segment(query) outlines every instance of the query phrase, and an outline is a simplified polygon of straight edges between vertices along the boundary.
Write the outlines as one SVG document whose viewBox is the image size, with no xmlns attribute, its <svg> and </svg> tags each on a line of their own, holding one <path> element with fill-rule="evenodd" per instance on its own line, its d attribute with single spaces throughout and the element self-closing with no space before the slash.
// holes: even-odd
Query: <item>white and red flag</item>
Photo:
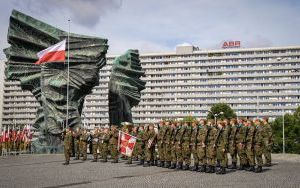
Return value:
<svg viewBox="0 0 300 188">
<path fill-rule="evenodd" d="M 127 156 L 131 157 L 132 155 L 133 150 L 136 143 L 137 138 L 131 135 L 121 131 L 119 131 L 119 149 L 120 153 L 126 156 Z"/>
<path fill-rule="evenodd" d="M 48 47 L 48 48 L 37 53 L 37 55 L 39 59 L 35 64 L 41 64 L 47 62 L 53 62 L 62 61 L 64 62 L 66 58 L 66 39 L 52 46 Z"/>
</svg>

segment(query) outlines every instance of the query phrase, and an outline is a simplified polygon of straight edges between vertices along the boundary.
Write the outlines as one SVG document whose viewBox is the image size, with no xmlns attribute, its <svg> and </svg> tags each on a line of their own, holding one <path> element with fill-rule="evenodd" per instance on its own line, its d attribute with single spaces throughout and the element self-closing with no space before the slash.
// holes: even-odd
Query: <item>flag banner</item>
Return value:
<svg viewBox="0 0 300 188">
<path fill-rule="evenodd" d="M 66 52 L 66 39 L 52 46 L 48 47 L 48 48 L 37 53 L 37 55 L 39 59 L 35 64 L 41 64 L 47 62 L 55 62 L 60 61 L 64 62 L 66 58 L 65 56 Z"/>
<path fill-rule="evenodd" d="M 133 150 L 136 143 L 137 138 L 131 135 L 121 131 L 119 131 L 120 138 L 119 149 L 120 153 L 126 156 L 131 157 L 132 155 Z"/>
</svg>

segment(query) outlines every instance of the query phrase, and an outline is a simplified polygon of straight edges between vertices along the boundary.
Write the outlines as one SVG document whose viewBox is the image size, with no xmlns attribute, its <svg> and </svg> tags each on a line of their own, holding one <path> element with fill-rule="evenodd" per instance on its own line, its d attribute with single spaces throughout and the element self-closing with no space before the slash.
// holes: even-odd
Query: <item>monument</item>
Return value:
<svg viewBox="0 0 300 188">
<path fill-rule="evenodd" d="M 99 71 L 106 63 L 106 55 L 108 47 L 107 39 L 70 33 L 67 49 L 69 56 L 69 75 L 68 72 L 68 62 L 47 62 L 40 65 L 34 64 L 38 59 L 36 53 L 50 46 L 68 38 L 68 32 L 61 30 L 29 16 L 15 10 L 13 10 L 10 19 L 7 39 L 10 47 L 3 50 L 7 58 L 5 74 L 8 80 L 19 80 L 23 90 L 29 90 L 35 97 L 40 105 L 34 125 L 39 134 L 38 138 L 33 144 L 33 149 L 37 152 L 51 152 L 54 150 L 59 150 L 61 145 L 61 141 L 60 137 L 65 126 L 74 128 L 82 125 L 81 120 L 81 114 L 85 96 L 91 93 L 93 87 L 99 84 Z M 133 52 L 132 57 L 139 57 Z M 68 104 L 67 101 L 67 92 L 68 94 Z M 67 117 L 67 111 L 69 112 Z"/>
<path fill-rule="evenodd" d="M 145 88 L 146 82 L 140 79 L 143 76 L 145 76 L 145 73 L 140 63 L 138 50 L 128 50 L 126 53 L 116 58 L 113 62 L 110 78 L 109 85 L 109 116 L 110 124 L 120 126 L 122 122 L 128 122 L 132 123 L 132 107 L 138 105 L 141 99 L 141 91 Z"/>
</svg>

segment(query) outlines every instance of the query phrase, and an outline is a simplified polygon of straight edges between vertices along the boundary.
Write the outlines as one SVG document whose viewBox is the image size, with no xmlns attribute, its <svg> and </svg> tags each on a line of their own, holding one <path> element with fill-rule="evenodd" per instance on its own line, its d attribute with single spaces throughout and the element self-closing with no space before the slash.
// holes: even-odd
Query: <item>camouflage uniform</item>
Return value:
<svg viewBox="0 0 300 188">
<path fill-rule="evenodd" d="M 197 142 L 197 149 L 196 147 L 197 153 L 197 157 L 199 162 L 200 168 L 197 170 L 200 172 L 205 172 L 206 168 L 206 145 L 207 141 L 208 129 L 207 125 L 199 125 L 198 128 L 198 134 L 196 140 L 197 138 L 196 144 Z"/>
<path fill-rule="evenodd" d="M 164 152 L 164 139 L 167 129 L 165 125 L 164 125 L 160 127 L 157 137 L 157 142 L 158 152 L 159 158 L 159 162 L 158 166 L 160 167 L 164 166 L 165 159 Z"/>
<path fill-rule="evenodd" d="M 177 128 L 178 130 L 177 134 L 176 135 L 175 141 L 175 145 L 177 161 L 177 165 L 176 169 L 182 169 L 183 161 L 182 144 L 183 134 L 185 130 L 186 129 L 182 126 Z"/>
<path fill-rule="evenodd" d="M 138 157 L 140 161 L 139 165 L 143 165 L 144 163 L 145 157 L 144 152 L 145 146 L 145 142 L 141 139 L 143 139 L 144 131 L 145 130 L 138 130 L 137 137 L 138 138 L 133 152 L 134 152 L 134 156 L 137 156 Z"/>
<path fill-rule="evenodd" d="M 217 135 L 218 129 L 214 126 L 209 126 L 208 129 L 207 143 L 206 152 L 207 162 L 208 168 L 206 170 L 207 173 L 213 173 L 215 172 L 216 152 L 215 142 Z"/>
<path fill-rule="evenodd" d="M 71 131 L 67 131 L 65 135 L 64 136 L 64 153 L 66 162 L 64 164 L 68 165 L 70 160 L 71 151 L 72 147 L 72 135 Z"/>
<path fill-rule="evenodd" d="M 82 161 L 83 160 L 86 160 L 87 158 L 87 145 L 88 135 L 89 137 L 88 133 L 84 132 L 83 132 L 80 137 L 80 148 L 81 154 L 83 157 Z"/>
<path fill-rule="evenodd" d="M 102 132 L 100 136 L 102 137 L 100 137 L 101 151 L 101 157 L 103 158 L 102 162 L 107 162 L 108 151 L 108 147 L 110 138 L 109 132 Z"/>
<path fill-rule="evenodd" d="M 98 158 L 98 151 L 97 151 L 99 147 L 100 134 L 101 134 L 97 129 L 92 136 L 92 147 L 94 160 L 92 161 L 97 162 Z"/>
<path fill-rule="evenodd" d="M 247 127 L 242 124 L 240 124 L 236 127 L 238 128 L 236 135 L 236 143 L 237 151 L 240 161 L 240 166 L 239 170 L 243 170 L 247 164 L 247 162 L 245 150 L 245 146 L 247 131 Z"/>
<path fill-rule="evenodd" d="M 250 171 L 254 171 L 255 162 L 254 153 L 254 142 L 255 130 L 255 126 L 251 124 L 251 125 L 248 126 L 248 129 L 246 139 L 246 155 L 248 162 L 250 166 L 247 170 Z"/>
<path fill-rule="evenodd" d="M 175 144 L 176 140 L 176 136 L 179 130 L 180 129 L 178 129 L 175 127 L 171 127 L 170 132 L 172 133 L 170 139 L 170 146 L 171 162 L 171 166 L 168 168 L 173 169 L 177 168 L 176 167 L 177 160 L 176 151 L 176 146 Z"/>
<path fill-rule="evenodd" d="M 188 170 L 191 162 L 191 157 L 190 142 L 192 130 L 193 129 L 189 126 L 188 126 L 183 129 L 185 129 L 182 137 L 183 142 L 182 145 L 182 158 L 185 164 L 185 167 L 184 165 L 183 170 Z"/>
<path fill-rule="evenodd" d="M 145 145 L 146 143 L 145 150 L 145 155 L 147 163 L 143 165 L 146 166 L 154 165 L 155 153 L 155 144 L 157 135 L 156 134 L 154 130 L 149 130 L 145 132 L 144 137 Z"/>
<path fill-rule="evenodd" d="M 193 156 L 194 164 L 194 168 L 193 166 L 192 171 L 197 171 L 198 169 L 199 162 L 197 152 L 197 141 L 198 129 L 199 129 L 197 125 L 195 126 L 197 127 L 193 127 L 191 135 L 190 145 L 191 149 L 191 152 Z"/>
<path fill-rule="evenodd" d="M 266 162 L 266 166 L 271 166 L 271 155 L 273 140 L 273 136 L 272 129 L 269 123 L 267 123 L 262 126 L 263 128 L 264 137 L 264 141 L 263 154 L 265 158 Z"/>
<path fill-rule="evenodd" d="M 236 136 L 238 131 L 239 131 L 237 127 L 237 125 L 231 125 L 231 129 L 229 137 L 229 143 L 228 147 L 230 155 L 232 160 L 232 164 L 230 168 L 232 169 L 236 169 L 237 157 L 237 151 Z"/>
<path fill-rule="evenodd" d="M 81 131 L 79 130 L 80 131 L 76 131 L 73 133 L 73 137 L 75 141 L 74 146 L 75 144 L 75 159 L 76 159 L 78 160 L 80 156 L 80 141 Z"/>
<path fill-rule="evenodd" d="M 118 163 L 118 139 L 119 133 L 117 129 L 112 129 L 109 133 L 109 146 L 108 146 L 111 156 L 113 160 L 112 163 Z"/>
<path fill-rule="evenodd" d="M 220 163 L 220 167 L 221 167 L 217 172 L 217 174 L 224 174 L 226 173 L 225 169 L 227 166 L 227 159 L 226 161 L 227 150 L 226 152 L 228 145 L 228 133 L 226 130 L 226 128 L 218 128 L 217 134 L 215 142 L 216 150 L 216 155 L 217 159 Z"/>
<path fill-rule="evenodd" d="M 262 172 L 263 159 L 262 158 L 264 143 L 264 136 L 263 127 L 261 125 L 257 125 L 254 139 L 254 153 L 257 163 L 258 168 L 254 171 L 257 172 Z"/>
<path fill-rule="evenodd" d="M 164 139 L 164 152 L 165 162 L 165 166 L 163 167 L 168 168 L 171 166 L 171 162 L 172 158 L 171 156 L 171 152 L 172 148 L 171 150 L 172 145 L 171 143 L 172 131 L 173 131 L 170 126 L 171 125 L 165 125 L 166 127 L 166 133 Z"/>
</svg>

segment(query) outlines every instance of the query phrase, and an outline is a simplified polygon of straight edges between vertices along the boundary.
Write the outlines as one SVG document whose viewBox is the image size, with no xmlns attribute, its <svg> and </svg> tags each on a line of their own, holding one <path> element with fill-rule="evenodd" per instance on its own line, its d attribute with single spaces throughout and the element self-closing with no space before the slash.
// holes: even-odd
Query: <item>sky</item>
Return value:
<svg viewBox="0 0 300 188">
<path fill-rule="evenodd" d="M 68 30 L 68 24 L 67 20 L 71 18 L 71 32 L 107 38 L 109 41 L 109 49 L 108 54 L 119 54 L 124 52 L 128 49 L 138 49 L 142 52 L 159 52 L 174 51 L 176 45 L 184 43 L 189 43 L 204 49 L 219 49 L 224 41 L 233 40 L 240 40 L 242 47 L 258 47 L 281 46 L 300 45 L 300 0 L 0 0 L 0 21 L 1 25 L 0 30 L 0 59 L 5 57 L 1 50 L 9 45 L 6 41 L 7 30 L 12 9 L 18 10 L 31 16 L 64 30 Z"/>
</svg>

